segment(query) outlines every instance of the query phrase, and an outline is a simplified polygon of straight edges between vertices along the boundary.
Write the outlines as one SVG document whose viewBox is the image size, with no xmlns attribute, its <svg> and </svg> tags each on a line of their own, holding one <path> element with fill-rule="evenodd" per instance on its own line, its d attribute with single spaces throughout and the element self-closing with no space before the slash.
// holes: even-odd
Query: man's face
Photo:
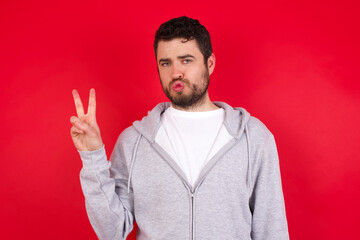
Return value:
<svg viewBox="0 0 360 240">
<path fill-rule="evenodd" d="M 207 90 L 209 83 L 210 75 L 213 71 L 215 63 L 214 54 L 210 57 L 206 64 L 204 62 L 204 58 L 195 40 L 186 41 L 182 38 L 175 38 L 175 39 L 168 41 L 159 40 L 157 52 L 157 62 L 160 80 L 164 92 L 173 104 L 180 107 L 185 108 L 201 103 L 207 95 Z"/>
</svg>

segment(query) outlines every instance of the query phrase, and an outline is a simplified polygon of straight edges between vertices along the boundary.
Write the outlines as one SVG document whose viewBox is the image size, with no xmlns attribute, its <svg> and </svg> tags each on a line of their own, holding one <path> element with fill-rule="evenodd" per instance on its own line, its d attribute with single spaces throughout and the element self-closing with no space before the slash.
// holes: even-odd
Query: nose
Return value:
<svg viewBox="0 0 360 240">
<path fill-rule="evenodd" d="M 183 72 L 180 67 L 175 64 L 172 67 L 172 78 L 175 79 L 182 79 L 184 76 Z"/>
</svg>

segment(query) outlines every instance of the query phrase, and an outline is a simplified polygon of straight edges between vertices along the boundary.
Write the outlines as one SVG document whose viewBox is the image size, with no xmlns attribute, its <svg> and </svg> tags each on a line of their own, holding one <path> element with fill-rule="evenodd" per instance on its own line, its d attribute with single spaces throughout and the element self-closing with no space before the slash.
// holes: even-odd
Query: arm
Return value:
<svg viewBox="0 0 360 240">
<path fill-rule="evenodd" d="M 288 240 L 289 238 L 287 223 L 284 200 L 282 189 L 279 161 L 275 140 L 272 134 L 270 132 L 265 142 L 263 148 L 259 153 L 253 171 L 254 180 L 251 198 L 250 199 L 250 208 L 253 214 L 252 225 L 252 230 L 251 237 L 255 240 Z"/>
<path fill-rule="evenodd" d="M 85 199 L 87 213 L 91 224 L 99 239 L 103 240 L 108 239 L 126 239 L 127 235 L 132 231 L 134 222 L 132 202 L 133 201 L 132 192 L 129 194 L 124 191 L 121 193 L 121 189 L 126 189 L 126 184 L 127 180 L 115 179 L 110 175 L 112 162 L 107 160 L 104 146 L 100 149 L 95 151 L 79 151 L 83 163 L 83 167 L 80 173 L 80 179 L 83 192 Z M 119 157 L 116 148 L 111 157 L 112 158 Z"/>
<path fill-rule="evenodd" d="M 88 112 L 85 114 L 82 102 L 77 91 L 73 89 L 73 95 L 78 117 L 73 116 L 69 119 L 73 126 L 70 131 L 71 136 L 75 146 L 79 152 L 83 163 L 83 167 L 80 173 L 80 179 L 82 188 L 85 198 L 86 208 L 90 222 L 99 239 L 103 240 L 112 239 L 125 239 L 131 231 L 133 227 L 133 208 L 130 207 L 133 201 L 132 192 L 126 194 L 121 192 L 122 185 L 127 183 L 127 168 L 125 158 L 120 144 L 116 144 L 110 162 L 107 161 L 107 157 L 101 137 L 99 127 L 96 120 L 96 109 L 95 90 L 91 88 L 90 92 Z M 113 162 L 118 163 L 116 167 L 111 167 Z M 114 172 L 119 173 L 114 176 Z"/>
</svg>

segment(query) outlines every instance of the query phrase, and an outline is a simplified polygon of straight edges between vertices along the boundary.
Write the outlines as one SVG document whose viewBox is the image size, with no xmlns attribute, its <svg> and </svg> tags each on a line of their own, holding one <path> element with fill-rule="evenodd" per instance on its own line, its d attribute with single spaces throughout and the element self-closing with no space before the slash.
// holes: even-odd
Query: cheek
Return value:
<svg viewBox="0 0 360 240">
<path fill-rule="evenodd" d="M 185 73 L 185 78 L 187 75 L 187 77 L 192 79 L 196 81 L 198 81 L 201 76 L 201 72 L 202 72 L 196 65 L 195 67 L 188 69 L 187 70 Z"/>
<path fill-rule="evenodd" d="M 206 68 L 205 70 L 203 66 L 198 66 L 198 68 L 194 70 L 189 72 L 189 77 L 191 77 L 193 81 L 197 83 L 198 84 L 202 83 L 205 77 L 206 73 Z"/>
<path fill-rule="evenodd" d="M 159 77 L 162 85 L 167 85 L 171 80 L 171 76 L 170 78 L 166 71 L 159 71 L 158 74 L 159 72 Z"/>
<path fill-rule="evenodd" d="M 167 75 L 165 71 L 163 70 L 159 70 L 158 72 L 159 76 L 161 79 L 165 79 Z"/>
</svg>

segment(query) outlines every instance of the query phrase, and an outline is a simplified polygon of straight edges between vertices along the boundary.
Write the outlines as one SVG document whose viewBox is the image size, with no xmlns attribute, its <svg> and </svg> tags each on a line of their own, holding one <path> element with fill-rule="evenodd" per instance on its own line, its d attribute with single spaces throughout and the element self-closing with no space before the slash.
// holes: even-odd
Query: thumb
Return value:
<svg viewBox="0 0 360 240">
<path fill-rule="evenodd" d="M 79 129 L 85 132 L 87 132 L 91 131 L 91 129 L 87 123 L 86 125 L 86 123 L 79 120 L 80 121 L 76 121 L 74 125 Z"/>
<path fill-rule="evenodd" d="M 80 120 L 78 121 L 76 121 L 74 125 L 76 127 L 80 130 L 82 130 L 88 137 L 95 138 L 93 137 L 98 138 L 100 134 L 98 129 L 97 124 L 94 126 L 90 125 L 87 123 Z"/>
<path fill-rule="evenodd" d="M 72 125 L 80 130 L 84 131 L 85 132 L 89 131 L 89 125 L 82 121 L 78 118 L 74 116 L 73 115 L 70 119 L 70 121 Z"/>
</svg>

